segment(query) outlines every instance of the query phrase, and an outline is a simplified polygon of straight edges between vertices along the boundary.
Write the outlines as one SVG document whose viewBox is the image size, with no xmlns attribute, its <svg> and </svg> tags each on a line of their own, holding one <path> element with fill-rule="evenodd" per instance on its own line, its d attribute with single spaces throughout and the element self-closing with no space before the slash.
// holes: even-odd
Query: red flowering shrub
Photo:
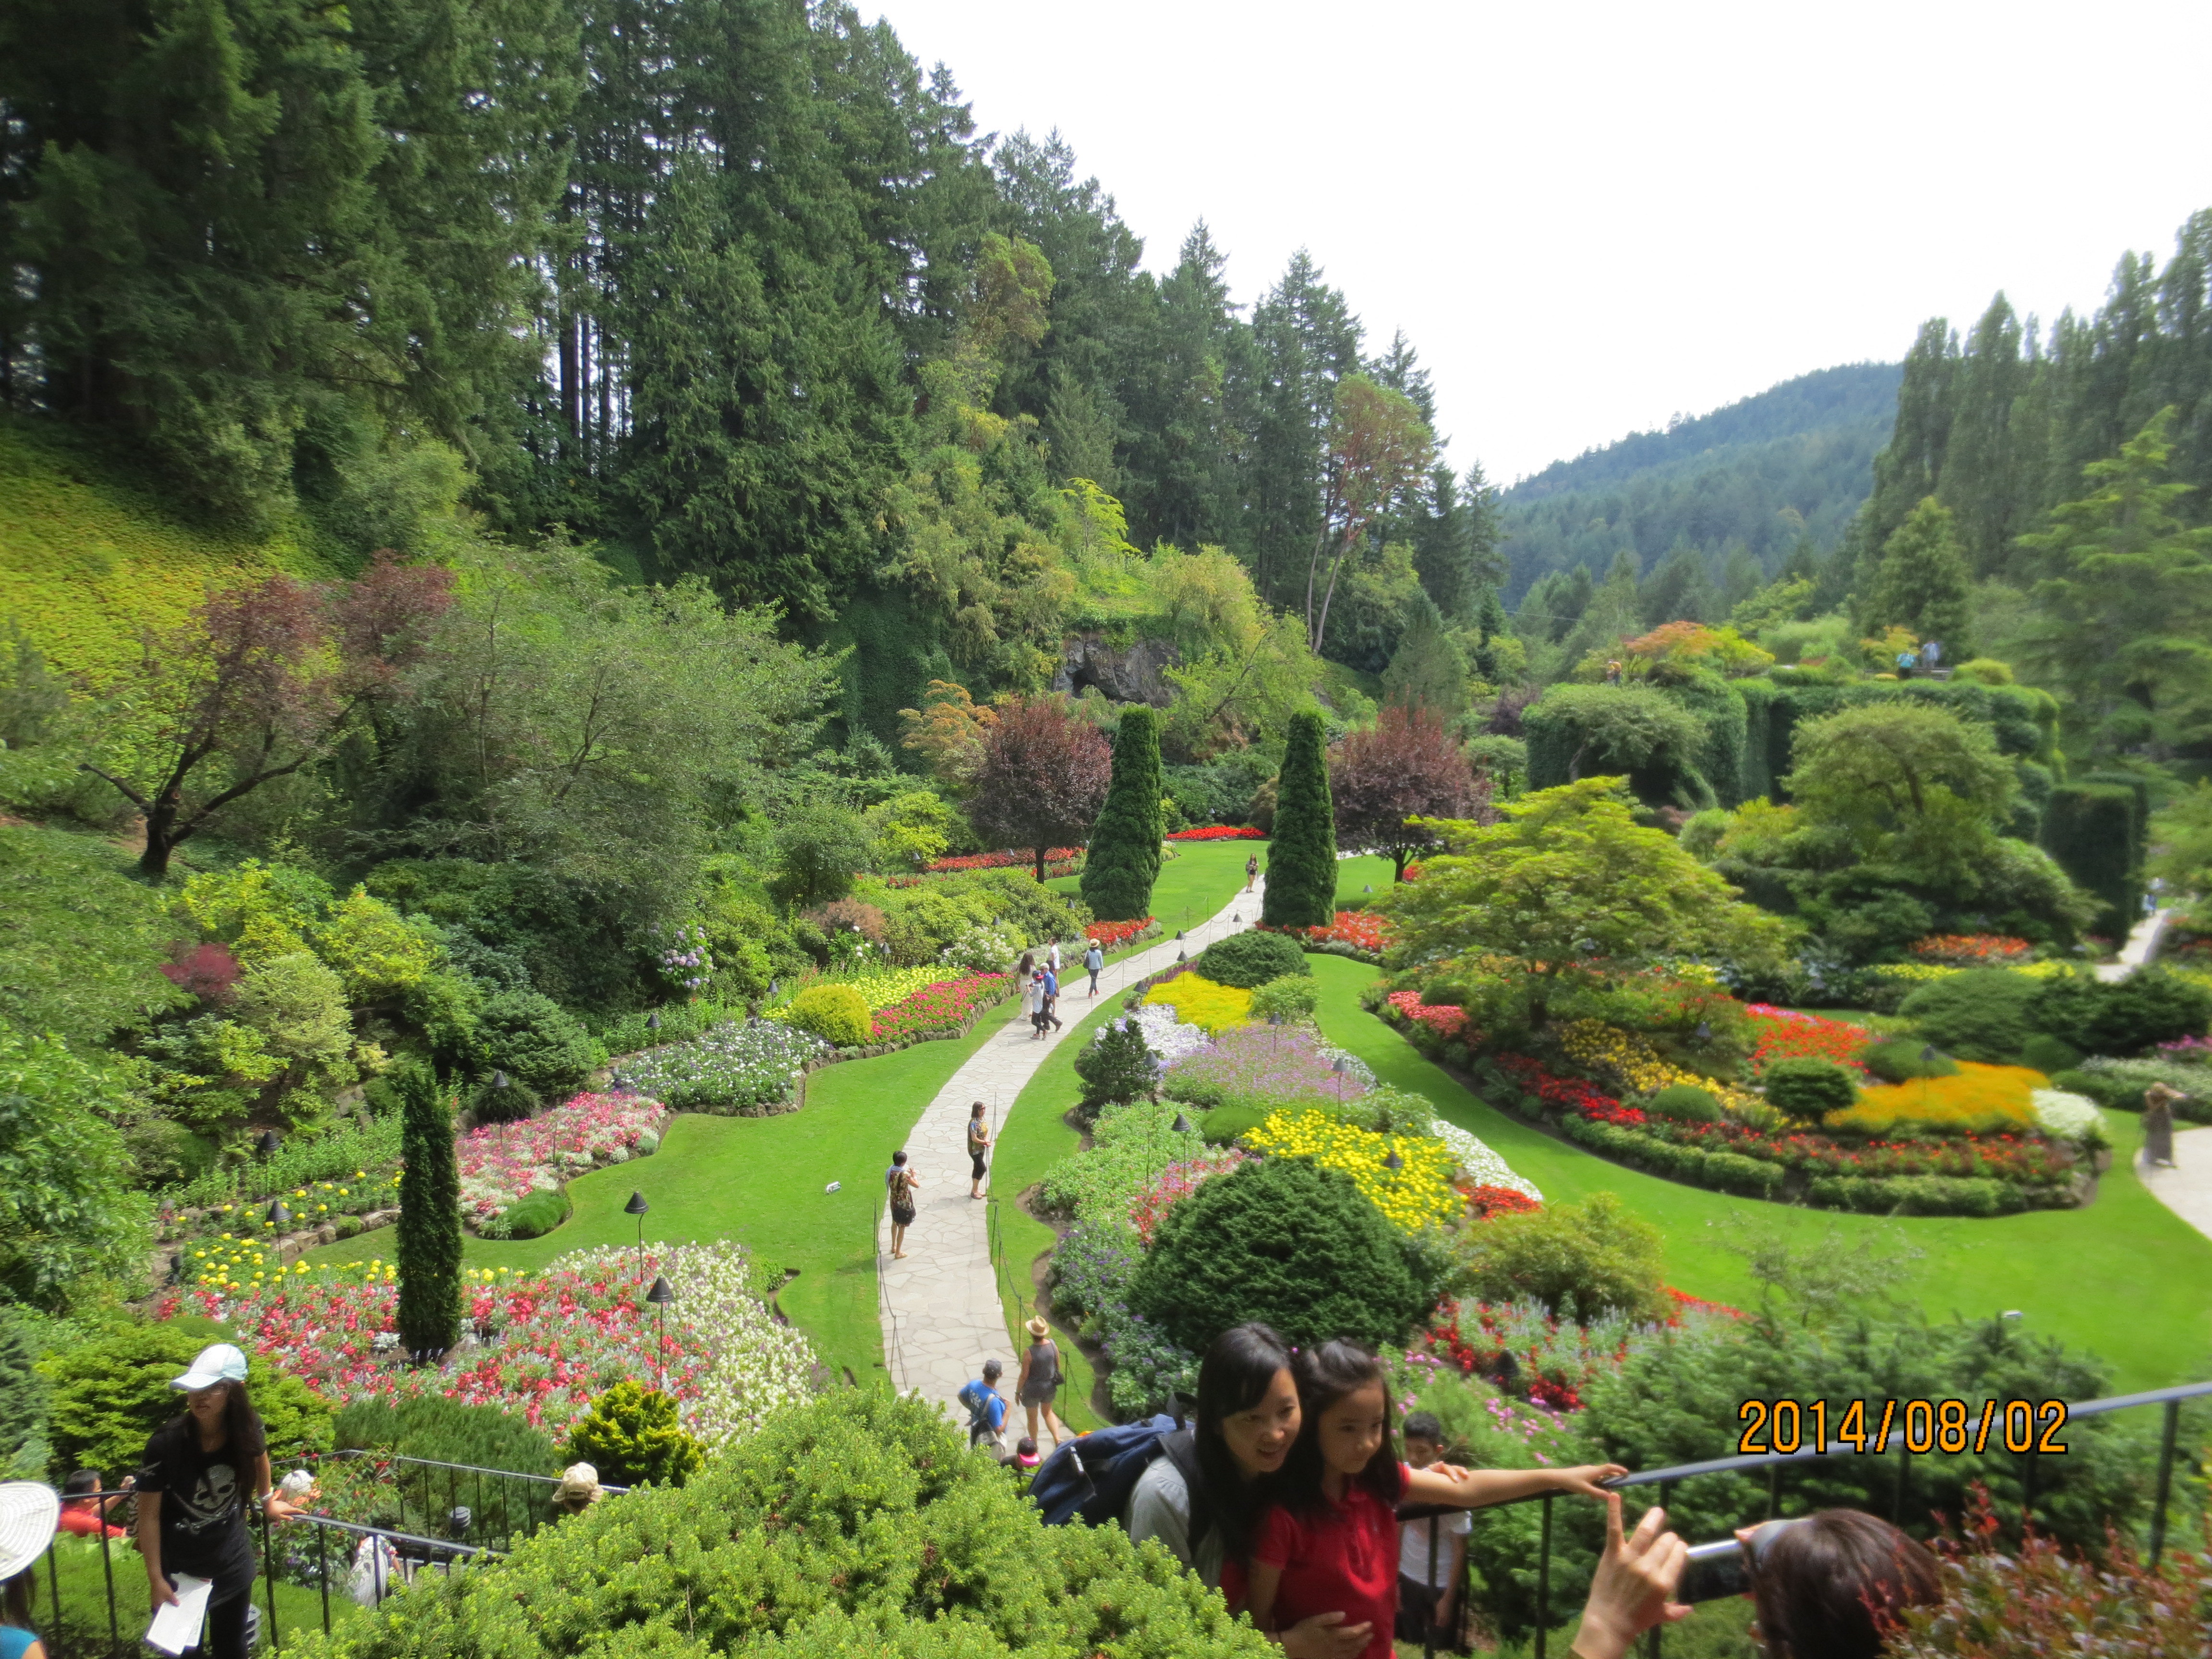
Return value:
<svg viewBox="0 0 2212 1659">
<path fill-rule="evenodd" d="M 2034 948 L 2024 939 L 1990 934 L 1943 934 L 1924 937 L 1909 947 L 1912 956 L 1922 962 L 1960 966 L 2001 966 L 2028 961 Z"/>
<path fill-rule="evenodd" d="M 1378 955 L 1387 947 L 1390 928 L 1385 917 L 1364 911 L 1338 910 L 1332 924 L 1327 927 L 1270 928 L 1261 924 L 1262 931 L 1279 931 L 1315 945 L 1343 944 Z"/>
<path fill-rule="evenodd" d="M 1783 1010 L 1768 1004 L 1752 1004 L 1746 1009 L 1757 1040 L 1752 1060 L 1755 1071 L 1763 1075 L 1770 1062 L 1784 1059 L 1820 1058 L 1851 1067 L 1864 1076 L 1858 1055 L 1873 1041 L 1874 1034 L 1865 1028 L 1844 1022 Z"/>
<path fill-rule="evenodd" d="M 228 1001 L 242 969 L 228 948 L 219 941 L 189 946 L 180 942 L 174 949 L 173 960 L 159 965 L 161 972 L 180 988 L 214 1005 Z"/>
<path fill-rule="evenodd" d="M 1266 840 L 1266 832 L 1254 827 L 1244 826 L 1210 825 L 1190 828 L 1170 833 L 1164 839 L 1172 842 L 1206 842 L 1236 840 Z"/>
<path fill-rule="evenodd" d="M 1470 1215 L 1476 1219 L 1488 1219 L 1502 1215 L 1532 1212 L 1540 1207 L 1540 1203 L 1516 1188 L 1461 1182 L 1455 1188 L 1466 1201 Z"/>
<path fill-rule="evenodd" d="M 1536 1097 L 1547 1104 L 1571 1111 L 1583 1117 L 1626 1127 L 1638 1127 L 1646 1121 L 1643 1109 L 1624 1105 L 1583 1079 L 1553 1076 L 1537 1060 L 1522 1055 L 1501 1054 L 1495 1057 L 1497 1065 L 1520 1085 L 1524 1093 Z"/>
<path fill-rule="evenodd" d="M 1497 1374 L 1508 1370 L 1524 1383 L 1529 1400 L 1556 1411 L 1574 1411 L 1583 1406 L 1583 1393 L 1596 1376 L 1618 1368 L 1656 1326 L 1639 1325 L 1624 1315 L 1609 1315 L 1586 1326 L 1562 1320 L 1532 1304 L 1508 1305 L 1444 1299 L 1426 1330 L 1407 1347 L 1408 1358 L 1454 1369 L 1463 1375 Z M 1743 1317 L 1738 1310 L 1668 1288 L 1674 1310 L 1663 1320 L 1663 1328 L 1680 1329 L 1698 1322 Z M 1510 1354 L 1510 1367 L 1501 1366 L 1502 1357 Z"/>
<path fill-rule="evenodd" d="M 1025 851 L 1002 851 L 939 859 L 926 866 L 926 873 L 934 874 L 963 872 L 1001 868 L 1032 868 L 1034 862 L 1032 855 Z M 1048 877 L 1073 872 L 1075 861 L 1083 852 L 1080 848 L 1062 847 L 1048 848 L 1046 854 Z"/>
<path fill-rule="evenodd" d="M 1386 1004 L 1396 1012 L 1401 1020 L 1418 1022 L 1430 1029 L 1441 1042 L 1472 1041 L 1476 1034 L 1467 1020 L 1463 1009 L 1456 1005 L 1425 1005 L 1417 991 L 1401 991 L 1389 994 Z"/>
</svg>

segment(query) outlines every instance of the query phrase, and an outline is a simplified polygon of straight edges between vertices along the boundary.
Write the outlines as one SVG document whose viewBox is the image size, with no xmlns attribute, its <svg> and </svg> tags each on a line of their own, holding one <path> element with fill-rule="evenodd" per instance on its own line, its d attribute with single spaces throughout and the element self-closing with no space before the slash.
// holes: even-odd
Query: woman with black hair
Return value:
<svg viewBox="0 0 2212 1659">
<path fill-rule="evenodd" d="M 205 1349 L 171 1385 L 185 1395 L 185 1411 L 152 1436 L 138 1480 L 138 1544 L 147 1570 L 153 1609 L 179 1601 L 171 1575 L 184 1574 L 213 1581 L 201 1650 L 214 1659 L 246 1659 L 248 1600 L 257 1566 L 246 1519 L 246 1501 L 262 1504 L 269 1519 L 278 1522 L 299 1512 L 273 1491 L 265 1433 L 246 1388 L 246 1360 L 236 1346 L 218 1343 Z"/>
</svg>

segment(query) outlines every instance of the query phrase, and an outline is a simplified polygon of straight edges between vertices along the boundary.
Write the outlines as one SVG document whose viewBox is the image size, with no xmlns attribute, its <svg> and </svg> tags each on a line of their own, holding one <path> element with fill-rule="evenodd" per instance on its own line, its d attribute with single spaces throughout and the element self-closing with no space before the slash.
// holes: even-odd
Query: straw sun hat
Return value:
<svg viewBox="0 0 2212 1659">
<path fill-rule="evenodd" d="M 1026 1322 L 1025 1328 L 1032 1336 L 1040 1339 L 1045 1338 L 1048 1334 L 1050 1328 L 1047 1321 L 1042 1316 L 1031 1319 Z"/>
<path fill-rule="evenodd" d="M 19 1481 L 0 1484 L 0 1580 L 13 1578 L 30 1567 L 50 1544 L 57 1528 L 60 1506 L 59 1496 L 50 1487 L 37 1482 Z"/>
</svg>

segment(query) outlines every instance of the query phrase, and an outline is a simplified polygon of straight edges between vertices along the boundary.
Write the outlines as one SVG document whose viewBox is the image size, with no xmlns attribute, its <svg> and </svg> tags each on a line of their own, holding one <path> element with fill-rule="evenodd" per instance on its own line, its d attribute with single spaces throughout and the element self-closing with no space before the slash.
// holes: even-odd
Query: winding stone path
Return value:
<svg viewBox="0 0 2212 1659">
<path fill-rule="evenodd" d="M 957 1393 L 994 1355 L 1006 1365 L 1001 1389 L 1012 1400 L 1017 1366 L 988 1252 L 986 1204 L 971 1200 L 965 1127 L 974 1100 L 987 1102 L 996 1140 L 1018 1095 L 1042 1063 L 1093 1009 L 1136 981 L 1257 920 L 1265 877 L 1251 890 L 1240 892 L 1211 920 L 1106 967 L 1097 1002 L 1086 996 L 1087 976 L 1063 946 L 1062 1029 L 1036 1040 L 1016 1001 L 1000 1029 L 966 1061 L 929 1104 L 903 1143 L 921 1182 L 904 1260 L 890 1258 L 888 1206 L 879 1218 L 877 1244 L 879 1310 L 887 1365 L 896 1389 L 943 1402 L 957 1423 L 967 1420 Z M 1026 1264 L 1019 1264 L 1020 1283 L 1026 1284 Z"/>
<path fill-rule="evenodd" d="M 2168 1168 L 2152 1167 L 2138 1152 L 2133 1168 L 2145 1188 L 2172 1212 L 2208 1237 L 2212 1237 L 2212 1126 L 2179 1130 L 2173 1136 L 2175 1166 Z"/>
</svg>

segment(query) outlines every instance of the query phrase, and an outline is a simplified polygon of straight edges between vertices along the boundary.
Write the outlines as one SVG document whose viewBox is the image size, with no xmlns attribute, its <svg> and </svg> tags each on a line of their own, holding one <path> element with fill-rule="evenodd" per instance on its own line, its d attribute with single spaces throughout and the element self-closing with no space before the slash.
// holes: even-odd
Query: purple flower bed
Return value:
<svg viewBox="0 0 2212 1659">
<path fill-rule="evenodd" d="M 1366 1093 L 1373 1080 L 1364 1066 L 1349 1060 L 1342 1074 L 1332 1070 L 1338 1054 L 1306 1034 L 1261 1025 L 1226 1030 L 1202 1050 L 1170 1064 L 1165 1071 L 1162 1091 L 1175 1100 L 1210 1108 L 1232 1103 L 1261 1109 L 1301 1104 L 1318 1099 L 1352 1099 Z"/>
</svg>

